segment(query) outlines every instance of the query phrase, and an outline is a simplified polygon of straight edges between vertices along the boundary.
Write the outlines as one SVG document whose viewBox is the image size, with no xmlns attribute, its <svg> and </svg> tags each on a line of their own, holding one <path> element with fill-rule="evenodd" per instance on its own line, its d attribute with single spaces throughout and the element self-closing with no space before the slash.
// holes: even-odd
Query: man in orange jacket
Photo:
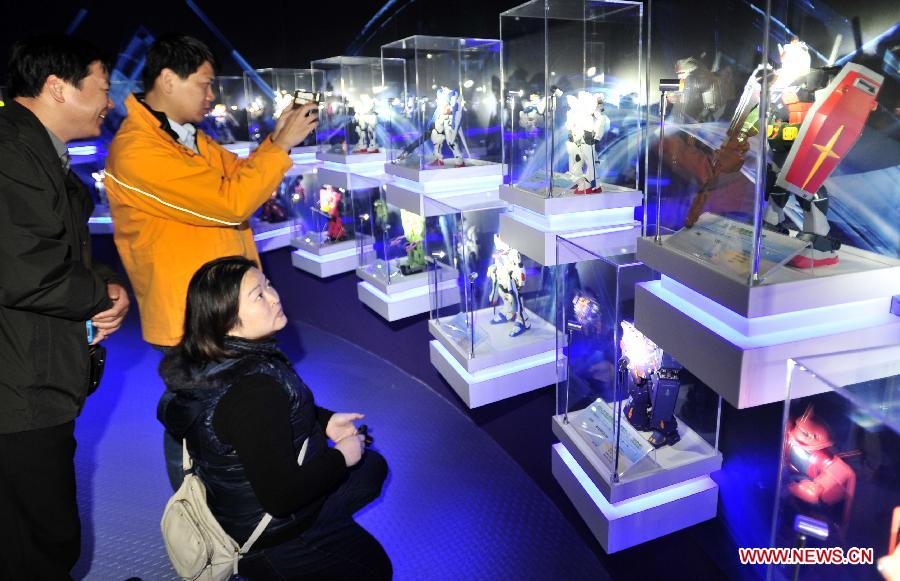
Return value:
<svg viewBox="0 0 900 581">
<path fill-rule="evenodd" d="M 148 51 L 143 76 L 146 95 L 130 95 L 126 101 L 128 115 L 110 145 L 105 182 L 114 229 L 114 240 L 137 298 L 144 340 L 163 349 L 178 344 L 182 335 L 187 286 L 194 272 L 207 261 L 227 255 L 241 255 L 258 262 L 258 256 L 248 218 L 271 196 L 292 164 L 288 151 L 315 129 L 317 122 L 316 104 L 290 109 L 281 115 L 274 131 L 247 159 L 239 159 L 192 125 L 201 121 L 208 112 L 215 97 L 211 88 L 214 77 L 215 59 L 207 46 L 190 36 L 171 36 L 158 39 Z M 173 482 L 180 481 L 180 443 L 168 442 L 167 450 Z"/>
</svg>

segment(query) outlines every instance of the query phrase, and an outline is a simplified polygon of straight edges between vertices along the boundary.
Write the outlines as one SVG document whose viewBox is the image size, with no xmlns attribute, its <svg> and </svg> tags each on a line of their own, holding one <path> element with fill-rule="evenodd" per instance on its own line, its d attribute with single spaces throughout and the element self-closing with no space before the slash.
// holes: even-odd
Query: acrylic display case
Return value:
<svg viewBox="0 0 900 581">
<path fill-rule="evenodd" d="M 900 329 L 889 313 L 890 297 L 900 293 L 900 221 L 893 219 L 900 204 L 900 189 L 896 188 L 900 139 L 887 128 L 896 125 L 896 110 L 884 43 L 868 52 L 855 49 L 850 18 L 794 0 L 773 0 L 768 14 L 763 5 L 727 0 L 687 14 L 674 2 L 653 3 L 653 20 L 674 34 L 655 34 L 649 68 L 651 109 L 646 230 L 649 236 L 638 243 L 638 258 L 662 274 L 662 281 L 639 296 L 638 320 L 645 316 L 646 332 L 734 405 L 747 407 L 781 400 L 784 387 L 783 368 L 787 359 L 831 352 L 843 345 L 874 347 L 896 342 Z M 679 341 L 687 333 L 697 341 Z"/>
<path fill-rule="evenodd" d="M 900 344 L 887 347 L 846 351 L 798 359 L 790 364 L 790 389 L 785 406 L 782 454 L 770 547 L 776 548 L 841 549 L 837 558 L 847 558 L 851 564 L 772 565 L 769 570 L 769 579 L 897 579 L 900 574 L 900 553 L 897 548 L 900 537 Z M 811 382 L 824 384 L 829 391 L 817 395 L 807 396 Z"/>
<path fill-rule="evenodd" d="M 658 275 L 628 254 L 597 253 L 576 240 L 559 239 L 559 253 L 578 261 L 561 268 L 557 281 L 556 318 L 558 380 L 557 385 L 557 407 L 552 426 L 561 444 L 553 453 L 553 472 L 608 554 L 715 517 L 718 487 L 708 476 L 721 468 L 722 457 L 717 448 L 721 398 L 634 327 L 634 284 L 653 279 Z"/>
<path fill-rule="evenodd" d="M 294 92 L 299 91 L 310 94 L 310 97 L 324 86 L 324 72 L 312 69 L 288 69 L 268 68 L 244 73 L 245 96 L 248 106 L 249 135 L 255 143 L 259 143 L 273 131 L 279 117 L 284 108 L 293 104 Z M 304 141 L 293 148 L 292 154 L 314 154 L 316 150 L 316 135 L 312 132 Z"/>
<path fill-rule="evenodd" d="M 317 178 L 317 172 L 321 164 L 320 163 L 296 164 L 286 172 L 285 176 L 271 196 L 250 219 L 258 251 L 261 253 L 292 245 L 305 215 L 312 203 L 309 199 L 310 194 L 314 189 Z"/>
<path fill-rule="evenodd" d="M 416 35 L 384 45 L 381 50 L 382 59 L 396 59 L 404 63 L 406 83 L 390 110 L 390 163 L 386 165 L 386 172 L 414 181 L 493 175 L 502 176 L 502 143 L 500 131 L 500 41 L 493 39 L 480 39 L 422 36 Z"/>
<path fill-rule="evenodd" d="M 441 281 L 432 279 L 432 301 L 429 328 L 434 339 L 431 343 L 431 361 L 468 406 L 473 408 L 552 384 L 555 380 L 555 328 L 553 324 L 553 304 L 556 269 L 539 264 L 508 245 L 498 234 L 503 209 L 475 208 L 454 211 L 426 220 L 426 253 L 433 262 L 432 273 L 450 272 L 460 299 L 447 302 L 440 291 Z"/>
<path fill-rule="evenodd" d="M 322 99 L 316 136 L 318 144 L 317 157 L 322 160 L 345 164 L 382 163 L 387 159 L 387 146 L 393 139 L 390 133 L 388 122 L 404 87 L 404 66 L 402 61 L 372 57 L 340 56 L 311 62 L 311 68 L 323 71 Z"/>
<path fill-rule="evenodd" d="M 639 1 L 533 0 L 501 14 L 504 145 L 509 184 L 500 191 L 504 200 L 543 214 L 554 214 L 641 205 L 644 142 L 644 55 L 643 6 Z"/>
<path fill-rule="evenodd" d="M 442 304 L 455 304 L 459 302 L 459 291 L 457 284 L 458 268 L 436 263 L 434 257 L 428 253 L 428 237 L 435 237 L 434 224 L 440 215 L 455 213 L 458 209 L 427 197 L 403 195 L 403 191 L 392 190 L 390 182 L 380 189 L 380 197 L 373 198 L 370 209 L 361 219 L 361 224 L 368 227 L 374 240 L 371 253 L 360 252 L 360 265 L 356 272 L 362 281 L 357 287 L 359 299 L 386 320 L 393 321 L 429 312 L 432 301 L 431 293 L 439 294 Z"/>
<path fill-rule="evenodd" d="M 302 193 L 295 190 L 294 195 L 299 196 L 294 209 L 293 245 L 296 249 L 292 254 L 292 262 L 294 266 L 321 278 L 352 271 L 358 266 L 361 254 L 371 253 L 373 240 L 364 228 L 360 228 L 360 215 L 368 212 L 371 197 L 377 196 L 382 183 L 375 179 L 325 167 L 320 167 L 316 170 L 315 179 L 307 190 L 304 179 Z"/>
<path fill-rule="evenodd" d="M 203 123 L 204 130 L 221 145 L 241 157 L 246 157 L 256 144 L 250 139 L 249 130 L 251 103 L 246 96 L 244 80 L 242 76 L 217 76 L 214 81 L 214 89 L 215 98 L 211 109 Z"/>
</svg>

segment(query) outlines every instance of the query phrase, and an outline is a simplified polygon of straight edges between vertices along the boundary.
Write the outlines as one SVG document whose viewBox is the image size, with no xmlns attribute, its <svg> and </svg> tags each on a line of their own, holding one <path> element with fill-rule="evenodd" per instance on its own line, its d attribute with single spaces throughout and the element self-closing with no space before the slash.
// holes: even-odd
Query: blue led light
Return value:
<svg viewBox="0 0 900 581">
<path fill-rule="evenodd" d="M 610 503 L 590 479 L 587 474 L 562 443 L 553 444 L 553 450 L 562 460 L 594 503 L 598 510 L 610 521 L 634 515 L 717 487 L 714 481 L 708 476 L 702 476 L 665 488 L 614 504 Z"/>
<path fill-rule="evenodd" d="M 92 145 L 86 145 L 84 146 L 71 146 L 67 148 L 70 156 L 87 156 L 96 154 L 98 150 L 96 146 Z"/>
<path fill-rule="evenodd" d="M 386 294 L 367 281 L 363 281 L 357 284 L 383 302 L 390 304 L 398 303 L 428 295 L 428 286 L 427 281 L 423 279 L 423 285 L 419 287 L 404 291 L 390 294 Z"/>
<path fill-rule="evenodd" d="M 261 232 L 254 234 L 254 241 L 262 241 L 267 240 L 281 236 L 291 234 L 293 227 L 291 226 L 287 226 L 280 228 Z"/>
<path fill-rule="evenodd" d="M 351 248 L 346 250 L 329 253 L 321 256 L 314 254 L 302 249 L 295 249 L 294 253 L 301 257 L 321 264 L 325 264 L 353 256 L 357 254 L 356 248 Z"/>
</svg>

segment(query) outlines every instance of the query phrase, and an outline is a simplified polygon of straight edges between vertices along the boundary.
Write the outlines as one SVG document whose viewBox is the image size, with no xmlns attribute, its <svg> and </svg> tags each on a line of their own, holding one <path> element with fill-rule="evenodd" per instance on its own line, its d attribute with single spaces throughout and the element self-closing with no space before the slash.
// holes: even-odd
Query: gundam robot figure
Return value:
<svg viewBox="0 0 900 581">
<path fill-rule="evenodd" d="M 602 332 L 602 323 L 601 310 L 599 305 L 593 297 L 587 293 L 580 290 L 576 292 L 572 302 L 574 317 L 578 324 L 578 330 L 582 332 L 585 336 L 599 336 Z"/>
<path fill-rule="evenodd" d="M 509 337 L 515 337 L 520 335 L 530 328 L 521 295 L 521 291 L 525 282 L 525 273 L 519 252 L 505 243 L 496 233 L 494 239 L 495 250 L 492 258 L 493 262 L 487 269 L 487 275 L 492 284 L 489 298 L 494 309 L 492 324 L 499 324 L 510 322 L 514 323 L 514 329 L 509 333 Z M 497 312 L 496 305 L 498 300 L 502 300 L 503 306 L 501 311 Z"/>
<path fill-rule="evenodd" d="M 843 523 L 847 524 L 855 492 L 856 474 L 833 449 L 833 442 L 827 426 L 816 418 L 811 404 L 801 416 L 789 425 L 785 435 L 785 463 L 788 467 L 792 481 L 788 486 L 789 493 L 794 497 L 809 505 L 825 505 L 830 507 L 844 501 Z"/>
<path fill-rule="evenodd" d="M 596 146 L 609 128 L 609 119 L 604 113 L 604 100 L 602 95 L 579 91 L 577 96 L 567 95 L 567 102 L 569 109 L 566 116 L 565 126 L 568 131 L 568 139 L 566 146 L 569 162 L 568 174 L 575 183 L 573 187 L 575 194 L 586 194 L 597 193 L 602 191 L 596 180 Z"/>
<path fill-rule="evenodd" d="M 401 273 L 406 276 L 421 272 L 425 269 L 426 264 L 423 240 L 424 240 L 424 218 L 417 214 L 403 209 L 400 210 L 402 228 L 406 242 L 407 261 L 400 266 Z"/>
<path fill-rule="evenodd" d="M 261 206 L 260 220 L 271 223 L 285 222 L 288 218 L 288 212 L 280 202 L 278 194 L 278 190 L 276 190 L 266 202 Z"/>
<path fill-rule="evenodd" d="M 862 132 L 869 114 L 877 106 L 876 99 L 884 77 L 854 63 L 848 63 L 832 79 L 827 78 L 836 71 L 827 69 L 810 70 L 810 55 L 805 44 L 796 40 L 780 49 L 782 67 L 777 70 L 770 91 L 769 115 L 766 123 L 767 135 L 772 154 L 767 177 L 767 205 L 764 220 L 771 229 L 784 231 L 784 208 L 791 194 L 796 196 L 803 211 L 803 227 L 798 237 L 811 243 L 812 255 L 800 254 L 790 264 L 799 268 L 810 268 L 838 263 L 839 242 L 827 237 L 830 227 L 827 220 L 828 196 L 824 182 L 857 141 Z"/>
<path fill-rule="evenodd" d="M 340 208 L 342 199 L 342 193 L 338 190 L 334 189 L 332 185 L 326 185 L 320 190 L 319 197 L 319 209 L 322 214 L 327 217 L 327 227 L 326 232 L 327 240 L 333 242 L 339 242 L 347 239 L 347 234 L 344 228 L 340 212 Z"/>
<path fill-rule="evenodd" d="M 747 138 L 756 135 L 764 124 L 771 155 L 767 168 L 764 224 L 768 229 L 784 233 L 788 232 L 784 209 L 791 195 L 796 196 L 803 212 L 803 225 L 797 238 L 811 243 L 811 254 L 803 253 L 789 263 L 796 268 L 810 268 L 837 264 L 840 242 L 828 237 L 830 226 L 826 218 L 829 202 L 824 182 L 853 147 L 861 134 L 869 114 L 877 105 L 876 99 L 884 78 L 857 63 L 847 63 L 838 72 L 834 68 L 812 69 L 808 46 L 796 40 L 779 48 L 781 67 L 775 70 L 760 66 L 748 80 L 723 144 L 713 161 L 713 176 L 699 191 L 689 210 L 685 225 L 690 227 L 699 217 L 720 173 L 740 170 L 747 147 Z M 770 76 L 767 118 L 764 123 L 758 117 L 762 75 Z M 728 169 L 721 169 L 719 155 L 727 151 L 735 151 L 742 157 Z"/>
<path fill-rule="evenodd" d="M 680 439 L 677 422 L 674 411 L 680 389 L 679 369 L 661 367 L 663 353 L 661 349 L 636 329 L 633 324 L 623 320 L 621 324 L 623 332 L 620 344 L 623 354 L 619 362 L 620 373 L 627 374 L 629 398 L 624 407 L 624 412 L 629 422 L 638 431 L 653 431 L 648 441 L 656 448 L 677 443 Z"/>
<path fill-rule="evenodd" d="M 355 153 L 379 153 L 379 148 L 375 139 L 375 134 L 378 118 L 377 114 L 375 110 L 376 105 L 376 101 L 367 94 L 362 94 L 354 105 L 354 116 L 353 118 L 357 125 L 356 131 L 359 137 L 359 141 L 353 151 Z"/>
<path fill-rule="evenodd" d="M 449 147 L 454 159 L 454 164 L 458 167 L 464 166 L 463 151 L 468 157 L 468 148 L 461 127 L 462 117 L 465 103 L 459 91 L 440 86 L 437 92 L 436 107 L 430 138 L 432 142 L 434 159 L 431 164 L 444 166 L 444 146 Z"/>
</svg>

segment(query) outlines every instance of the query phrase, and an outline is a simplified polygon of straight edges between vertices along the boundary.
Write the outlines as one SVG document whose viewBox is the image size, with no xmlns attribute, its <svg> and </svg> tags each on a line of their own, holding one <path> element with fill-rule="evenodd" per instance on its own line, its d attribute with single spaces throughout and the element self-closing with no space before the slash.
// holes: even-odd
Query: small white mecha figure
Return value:
<svg viewBox="0 0 900 581">
<path fill-rule="evenodd" d="M 375 110 L 376 102 L 373 98 L 366 94 L 361 94 L 358 99 L 354 104 L 354 120 L 357 124 L 357 131 L 359 138 L 358 143 L 353 153 L 378 153 L 379 149 L 375 139 L 375 134 L 378 118 L 377 114 Z"/>
<path fill-rule="evenodd" d="M 527 320 L 527 316 L 521 295 L 521 290 L 525 282 L 525 273 L 519 251 L 510 247 L 495 233 L 494 238 L 494 245 L 495 249 L 492 257 L 493 263 L 487 268 L 487 275 L 491 283 L 491 291 L 489 297 L 494 310 L 491 324 L 499 324 L 510 322 L 514 323 L 514 328 L 509 334 L 510 338 L 519 336 L 531 327 Z M 498 298 L 504 305 L 499 313 L 496 308 Z"/>
<path fill-rule="evenodd" d="M 519 112 L 519 123 L 523 130 L 527 132 L 531 132 L 540 127 L 544 127 L 544 119 L 546 103 L 545 99 L 536 93 L 532 93 L 527 100 L 522 99 L 522 108 Z"/>
<path fill-rule="evenodd" d="M 430 137 L 434 147 L 434 159 L 432 163 L 438 165 L 444 166 L 444 158 L 443 149 L 445 145 L 451 150 L 456 166 L 460 167 L 464 165 L 463 150 L 467 148 L 464 136 L 460 130 L 464 106 L 464 102 L 459 91 L 442 86 L 437 90 L 436 107 L 433 126 Z"/>
<path fill-rule="evenodd" d="M 214 106 L 209 115 L 212 117 L 219 143 L 225 144 L 234 143 L 236 140 L 232 131 L 231 127 L 237 127 L 238 123 L 225 104 L 219 103 Z"/>
<path fill-rule="evenodd" d="M 569 175 L 575 183 L 573 187 L 576 194 L 590 194 L 602 191 L 596 180 L 596 145 L 603 137 L 610 125 L 609 119 L 604 113 L 604 100 L 602 95 L 579 91 L 577 97 L 569 94 L 566 98 L 569 109 L 566 116 L 565 126 L 568 131 L 568 139 L 566 148 L 569 159 Z"/>
</svg>

